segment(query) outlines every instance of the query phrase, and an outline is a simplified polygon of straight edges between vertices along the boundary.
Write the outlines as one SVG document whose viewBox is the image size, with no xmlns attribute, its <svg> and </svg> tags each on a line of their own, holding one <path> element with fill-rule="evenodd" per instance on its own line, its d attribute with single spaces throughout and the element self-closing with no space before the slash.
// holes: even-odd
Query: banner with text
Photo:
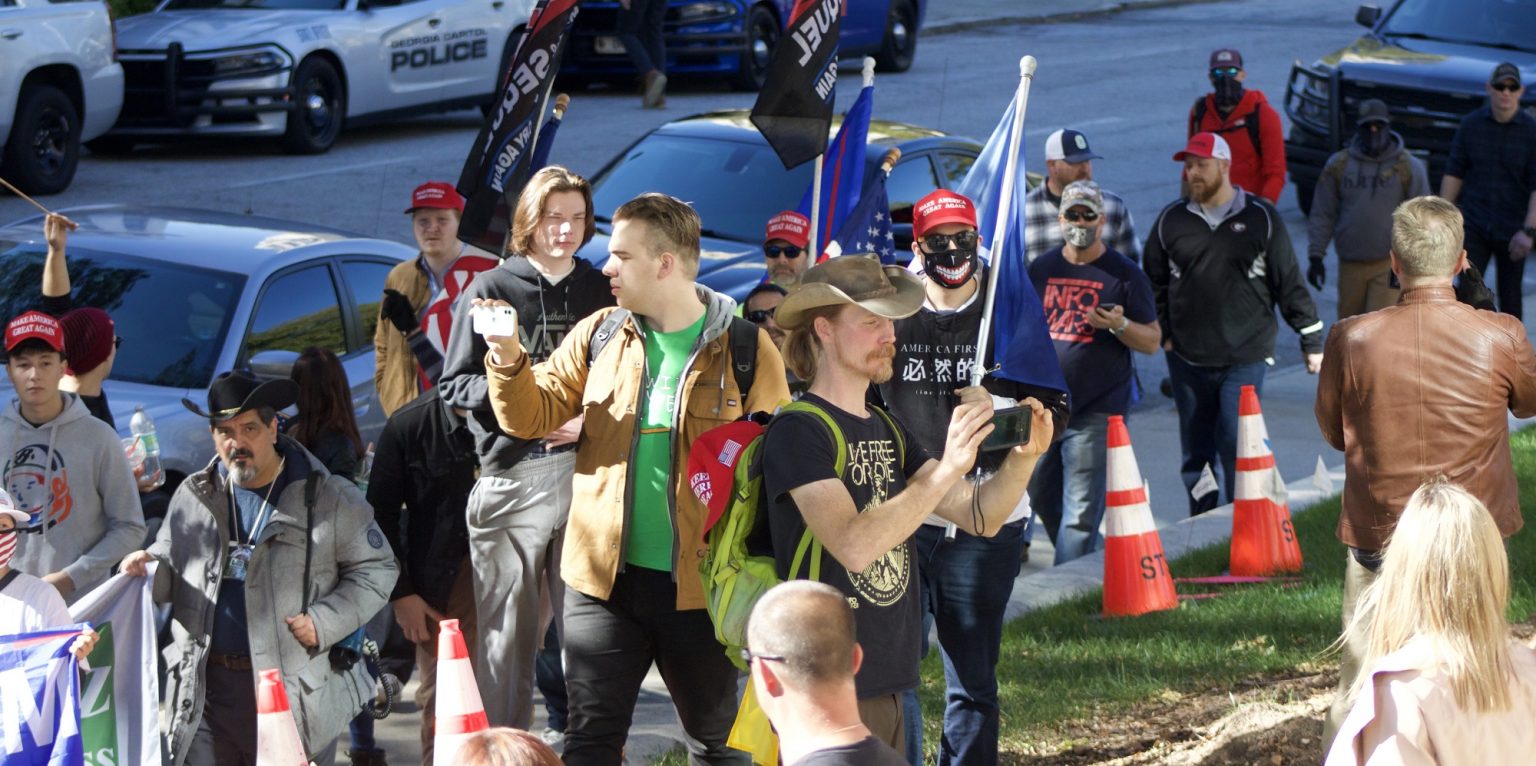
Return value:
<svg viewBox="0 0 1536 766">
<path fill-rule="evenodd" d="M 79 766 L 83 763 L 80 704 L 80 679 L 76 660 L 68 650 L 83 626 L 69 626 L 43 631 L 0 637 L 0 766 Z"/>
<path fill-rule="evenodd" d="M 828 145 L 837 76 L 837 56 L 843 0 L 796 0 L 790 23 L 772 54 L 766 80 L 751 111 L 751 119 L 787 168 L 793 168 L 824 153 Z"/>
<path fill-rule="evenodd" d="M 152 598 L 152 586 L 156 564 L 150 563 L 148 576 L 140 577 L 118 574 L 69 607 L 74 620 L 92 624 L 100 637 L 88 658 L 89 670 L 84 673 L 80 694 L 81 733 L 85 766 L 160 766 L 161 756 L 158 715 L 159 698 L 156 647 L 155 615 Z"/>
</svg>

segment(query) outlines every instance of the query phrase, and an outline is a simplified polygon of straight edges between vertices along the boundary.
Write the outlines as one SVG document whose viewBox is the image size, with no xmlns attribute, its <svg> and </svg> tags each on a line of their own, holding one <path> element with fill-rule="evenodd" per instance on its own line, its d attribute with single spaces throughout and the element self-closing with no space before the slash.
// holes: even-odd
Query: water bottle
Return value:
<svg viewBox="0 0 1536 766">
<path fill-rule="evenodd" d="M 136 407 L 130 422 L 130 432 L 144 449 L 144 458 L 141 472 L 138 478 L 138 487 L 141 492 L 149 492 L 164 485 L 164 473 L 161 465 L 159 444 L 154 423 L 142 405 Z"/>
<path fill-rule="evenodd" d="M 353 477 L 354 484 L 366 495 L 369 485 L 369 481 L 373 465 L 375 452 L 374 448 L 374 444 L 370 442 L 367 447 L 365 454 L 359 464 L 358 468 Z"/>
</svg>

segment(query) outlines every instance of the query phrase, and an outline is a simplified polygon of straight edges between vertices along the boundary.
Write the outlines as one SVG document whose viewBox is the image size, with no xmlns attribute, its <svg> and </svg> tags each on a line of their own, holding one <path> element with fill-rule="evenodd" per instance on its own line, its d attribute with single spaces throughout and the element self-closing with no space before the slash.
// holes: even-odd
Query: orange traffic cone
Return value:
<svg viewBox="0 0 1536 766">
<path fill-rule="evenodd" d="M 1105 559 L 1103 609 L 1105 616 L 1132 616 L 1148 612 L 1173 608 L 1178 604 L 1173 582 L 1167 568 L 1162 546 L 1150 509 L 1146 490 L 1122 415 L 1109 417 L 1108 430 Z"/>
<path fill-rule="evenodd" d="M 439 622 L 438 655 L 434 744 L 434 762 L 441 764 L 457 764 L 459 748 L 471 734 L 490 728 L 474 676 L 466 645 L 458 619 L 446 619 Z"/>
<path fill-rule="evenodd" d="M 292 716 L 287 694 L 277 669 L 260 670 L 257 691 L 257 766 L 305 766 L 309 763 L 295 722 Z"/>
<path fill-rule="evenodd" d="M 1253 386 L 1242 386 L 1240 400 L 1233 522 L 1230 553 L 1230 571 L 1233 576 L 1262 576 L 1299 571 L 1302 566 L 1302 557 L 1289 512 L 1286 490 L 1271 450 L 1257 394 Z"/>
</svg>

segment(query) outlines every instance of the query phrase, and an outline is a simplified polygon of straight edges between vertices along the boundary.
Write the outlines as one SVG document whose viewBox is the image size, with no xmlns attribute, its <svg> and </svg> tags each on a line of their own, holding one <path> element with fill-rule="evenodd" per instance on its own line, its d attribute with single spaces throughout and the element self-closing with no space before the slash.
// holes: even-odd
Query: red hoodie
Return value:
<svg viewBox="0 0 1536 766">
<path fill-rule="evenodd" d="M 1221 136 L 1229 145 L 1232 153 L 1230 176 L 1232 184 L 1277 204 L 1285 183 L 1286 164 L 1283 132 L 1278 114 L 1269 104 L 1260 90 L 1247 90 L 1235 109 L 1224 120 L 1215 105 L 1214 94 L 1206 94 L 1192 106 L 1188 121 L 1188 136 L 1203 132 L 1212 132 Z M 1258 120 L 1260 147 L 1253 146 L 1250 120 Z M 1196 126 L 1196 115 L 1203 101 L 1205 114 Z"/>
</svg>

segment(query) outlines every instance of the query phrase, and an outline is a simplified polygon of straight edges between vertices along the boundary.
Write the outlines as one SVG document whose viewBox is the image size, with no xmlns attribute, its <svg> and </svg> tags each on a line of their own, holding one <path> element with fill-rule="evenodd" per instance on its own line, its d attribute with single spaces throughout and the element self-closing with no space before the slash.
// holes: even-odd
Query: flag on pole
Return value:
<svg viewBox="0 0 1536 766">
<path fill-rule="evenodd" d="M 993 306 L 992 327 L 993 362 L 1001 367 L 994 376 L 1025 384 L 1067 392 L 1067 386 L 1054 349 L 1038 294 L 1029 279 L 1025 254 L 1024 202 L 1028 189 L 1023 161 L 1024 149 L 1021 142 L 1017 158 L 1007 158 L 1011 128 L 1016 112 L 1016 103 L 1011 98 L 1008 107 L 978 158 L 956 190 L 973 201 L 978 212 L 982 257 L 990 264 L 991 278 L 997 280 L 996 293 L 999 297 Z M 1019 163 L 1008 210 L 1004 212 L 1008 219 L 1005 242 L 994 242 L 1006 165 L 1011 159 Z"/>
<path fill-rule="evenodd" d="M 80 690 L 78 664 L 69 647 L 86 625 L 79 625 L 0 637 L 0 764 L 7 766 L 74 766 L 83 763 L 84 755 L 80 730 Z"/>
<path fill-rule="evenodd" d="M 900 155 L 899 150 L 893 148 L 886 156 L 886 160 L 876 172 L 871 187 L 852 211 L 819 258 L 818 262 L 845 254 L 862 253 L 875 253 L 883 265 L 897 263 L 895 242 L 890 218 L 887 185 L 890 170 Z"/>
<path fill-rule="evenodd" d="M 850 215 L 861 199 L 861 188 L 865 171 L 867 138 L 872 114 L 873 84 L 867 84 L 861 91 L 855 102 L 845 115 L 837 135 L 827 148 L 822 173 L 822 198 L 818 209 L 817 241 L 811 248 L 812 252 L 825 256 L 827 248 L 834 239 L 834 233 L 840 234 Z M 805 216 L 811 216 L 813 189 L 809 185 L 797 209 Z"/>
<path fill-rule="evenodd" d="M 837 51 L 843 0 L 796 0 L 790 16 L 791 21 L 770 59 L 767 79 L 751 111 L 751 121 L 763 135 L 788 170 L 825 153 L 833 114 L 833 100 L 837 75 Z"/>
<path fill-rule="evenodd" d="M 558 133 L 567 107 L 571 98 L 566 94 L 562 93 L 556 96 L 552 114 L 545 124 L 539 135 L 531 161 L 531 170 L 530 175 L 548 165 L 555 137 Z"/>
<path fill-rule="evenodd" d="M 548 98 L 577 9 L 577 0 L 539 0 L 533 11 L 525 33 L 504 76 L 500 95 L 467 155 L 456 190 L 467 200 L 459 229 L 459 240 L 494 253 L 502 252 L 510 225 L 510 206 L 534 170 L 533 159 Z"/>
</svg>

